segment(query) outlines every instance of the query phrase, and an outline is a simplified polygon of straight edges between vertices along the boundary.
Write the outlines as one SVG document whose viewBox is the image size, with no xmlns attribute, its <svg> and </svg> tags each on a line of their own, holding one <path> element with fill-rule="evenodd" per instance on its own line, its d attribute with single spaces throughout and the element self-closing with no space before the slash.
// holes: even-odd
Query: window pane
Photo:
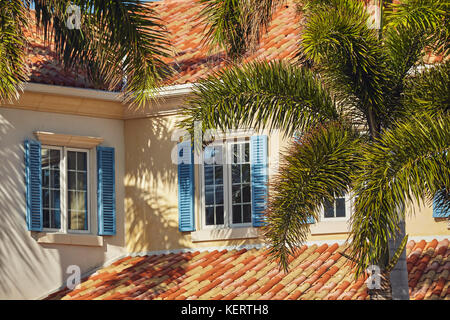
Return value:
<svg viewBox="0 0 450 320">
<path fill-rule="evenodd" d="M 242 223 L 241 210 L 241 205 L 233 205 L 232 210 L 232 222 L 235 223 Z"/>
<path fill-rule="evenodd" d="M 50 228 L 50 210 L 46 209 L 43 209 L 43 227 L 46 228 Z"/>
<path fill-rule="evenodd" d="M 60 157 L 60 151 L 58 150 L 50 150 L 50 164 L 52 168 L 54 168 L 59 169 Z"/>
<path fill-rule="evenodd" d="M 212 165 L 206 165 L 204 166 L 205 184 L 208 185 L 212 185 L 214 182 L 214 170 Z"/>
<path fill-rule="evenodd" d="M 240 183 L 241 181 L 240 169 L 240 165 L 234 165 L 233 163 L 232 168 L 232 183 Z"/>
<path fill-rule="evenodd" d="M 243 205 L 243 221 L 244 223 L 248 223 L 251 222 L 251 205 L 249 204 L 245 204 L 247 205 Z"/>
<path fill-rule="evenodd" d="M 86 171 L 87 165 L 87 154 L 84 152 L 77 152 L 77 170 L 82 171 Z"/>
<path fill-rule="evenodd" d="M 60 224 L 60 210 L 51 210 L 52 226 L 52 228 L 60 229 L 61 225 Z"/>
<path fill-rule="evenodd" d="M 41 148 L 41 165 L 42 169 L 50 167 L 49 166 L 49 154 L 50 150 L 45 148 Z"/>
<path fill-rule="evenodd" d="M 76 152 L 72 151 L 68 151 L 67 153 L 68 161 L 68 170 L 76 170 Z"/>
<path fill-rule="evenodd" d="M 214 187 L 209 186 L 205 186 L 205 204 L 208 205 L 213 205 L 214 203 Z"/>
<path fill-rule="evenodd" d="M 242 201 L 245 202 L 250 202 L 251 200 L 251 192 L 250 185 L 243 185 L 242 190 Z"/>
<path fill-rule="evenodd" d="M 339 198 L 335 200 L 336 204 L 336 217 L 345 217 L 345 198 Z"/>
<path fill-rule="evenodd" d="M 324 204 L 324 217 L 326 218 L 330 218 L 334 217 L 334 203 L 330 202 L 326 200 Z"/>
<path fill-rule="evenodd" d="M 85 192 L 77 191 L 69 191 L 69 202 L 68 206 L 69 210 L 85 211 L 86 209 L 86 194 Z"/>
<path fill-rule="evenodd" d="M 76 177 L 77 175 L 75 171 L 69 171 L 68 174 L 68 189 L 71 190 L 76 190 Z"/>
<path fill-rule="evenodd" d="M 216 225 L 220 225 L 224 224 L 224 207 L 222 206 L 217 206 L 216 209 Z"/>
<path fill-rule="evenodd" d="M 246 163 L 250 162 L 249 155 L 249 151 L 250 147 L 249 143 L 245 143 L 244 146 L 245 144 L 245 153 L 244 160 Z"/>
<path fill-rule="evenodd" d="M 214 225 L 214 207 L 206 207 L 205 218 L 205 224 L 208 225 Z"/>
<path fill-rule="evenodd" d="M 86 172 L 78 172 L 77 175 L 77 190 L 81 190 L 86 191 L 87 189 L 87 176 Z"/>
<path fill-rule="evenodd" d="M 60 207 L 60 190 L 52 190 L 51 193 L 51 199 L 50 208 L 55 209 L 59 209 Z"/>
<path fill-rule="evenodd" d="M 86 220 L 85 222 L 86 215 L 84 211 L 81 211 L 69 210 L 69 229 L 74 230 L 86 230 L 85 225 Z"/>
<path fill-rule="evenodd" d="M 236 144 L 234 144 L 232 148 L 233 163 L 238 163 L 239 156 L 239 152 L 238 145 Z"/>
<path fill-rule="evenodd" d="M 60 171 L 58 170 L 51 170 L 50 173 L 50 185 L 52 188 L 56 188 L 59 189 L 60 187 Z"/>
<path fill-rule="evenodd" d="M 242 167 L 242 181 L 243 183 L 250 182 L 250 165 L 248 164 L 243 164 Z"/>
<path fill-rule="evenodd" d="M 223 184 L 223 167 L 221 166 L 215 166 L 215 184 Z"/>
<path fill-rule="evenodd" d="M 216 198 L 215 199 L 215 204 L 223 204 L 223 197 L 224 199 L 223 192 L 223 186 L 216 186 L 215 193 Z"/>
<path fill-rule="evenodd" d="M 42 194 L 43 208 L 49 208 L 50 202 L 50 193 L 49 189 L 45 189 L 43 187 L 42 191 Z"/>
<path fill-rule="evenodd" d="M 232 204 L 241 203 L 241 186 L 240 184 L 238 185 L 233 185 L 232 190 Z"/>
<path fill-rule="evenodd" d="M 50 170 L 42 168 L 42 187 L 45 188 L 49 188 L 50 186 Z"/>
</svg>

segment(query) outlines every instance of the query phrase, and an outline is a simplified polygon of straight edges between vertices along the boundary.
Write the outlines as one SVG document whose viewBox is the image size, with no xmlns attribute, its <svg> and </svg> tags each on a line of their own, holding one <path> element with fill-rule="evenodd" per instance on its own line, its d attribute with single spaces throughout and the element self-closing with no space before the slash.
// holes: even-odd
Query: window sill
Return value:
<svg viewBox="0 0 450 320">
<path fill-rule="evenodd" d="M 349 220 L 342 220 L 338 221 L 321 221 L 317 222 L 311 226 L 310 230 L 312 235 L 329 234 L 336 234 L 349 233 L 350 231 L 350 225 Z"/>
<path fill-rule="evenodd" d="M 211 241 L 223 240 L 244 239 L 258 238 L 260 235 L 259 228 L 248 227 L 246 228 L 234 228 L 212 229 L 207 229 L 191 232 L 191 238 L 192 242 Z"/>
<path fill-rule="evenodd" d="M 51 233 L 37 232 L 34 237 L 39 244 L 58 244 L 71 245 L 84 246 L 103 247 L 103 237 L 87 234 L 71 234 L 55 233 Z"/>
</svg>

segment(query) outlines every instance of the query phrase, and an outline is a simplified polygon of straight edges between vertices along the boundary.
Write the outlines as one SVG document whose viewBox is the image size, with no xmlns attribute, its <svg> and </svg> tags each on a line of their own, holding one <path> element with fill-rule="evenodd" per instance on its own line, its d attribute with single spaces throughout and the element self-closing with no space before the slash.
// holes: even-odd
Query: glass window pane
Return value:
<svg viewBox="0 0 450 320">
<path fill-rule="evenodd" d="M 249 150 L 250 148 L 249 143 L 245 143 L 244 145 L 245 145 L 244 157 L 244 161 L 247 163 L 250 162 L 249 155 Z"/>
<path fill-rule="evenodd" d="M 68 170 L 76 170 L 76 152 L 72 151 L 68 151 L 67 153 L 68 161 Z"/>
<path fill-rule="evenodd" d="M 81 190 L 86 191 L 87 189 L 87 176 L 86 172 L 78 172 L 77 175 L 77 190 Z"/>
<path fill-rule="evenodd" d="M 330 218 L 334 217 L 334 203 L 326 200 L 324 204 L 324 217 L 326 218 Z"/>
<path fill-rule="evenodd" d="M 86 230 L 85 225 L 85 221 L 86 215 L 84 211 L 80 211 L 70 210 L 69 213 L 69 229 L 74 230 Z"/>
<path fill-rule="evenodd" d="M 60 224 L 60 210 L 58 209 L 56 210 L 51 210 L 52 226 L 52 228 L 60 229 L 61 225 Z"/>
<path fill-rule="evenodd" d="M 214 182 L 214 170 L 212 165 L 206 165 L 204 166 L 205 184 L 208 185 L 212 185 Z"/>
<path fill-rule="evenodd" d="M 45 189 L 43 187 L 42 191 L 42 194 L 43 208 L 49 208 L 50 202 L 50 193 L 49 189 Z"/>
<path fill-rule="evenodd" d="M 234 165 L 233 163 L 232 168 L 232 183 L 240 183 L 241 181 L 240 169 L 240 165 Z"/>
<path fill-rule="evenodd" d="M 243 185 L 242 188 L 242 202 L 250 202 L 251 200 L 251 192 L 250 185 Z"/>
<path fill-rule="evenodd" d="M 224 207 L 222 206 L 217 206 L 216 209 L 216 225 L 220 225 L 224 224 Z"/>
<path fill-rule="evenodd" d="M 87 167 L 87 154 L 84 152 L 77 152 L 77 170 L 84 171 L 86 171 Z"/>
<path fill-rule="evenodd" d="M 232 148 L 233 152 L 232 150 L 233 163 L 235 164 L 238 163 L 239 156 L 239 152 L 238 145 L 236 144 L 234 144 Z"/>
<path fill-rule="evenodd" d="M 243 221 L 244 223 L 248 223 L 251 222 L 251 205 L 249 204 L 245 204 L 247 205 L 243 205 Z"/>
<path fill-rule="evenodd" d="M 243 202 L 241 200 L 241 185 L 233 185 L 232 188 L 232 203 L 234 204 Z"/>
<path fill-rule="evenodd" d="M 71 190 L 76 190 L 76 179 L 77 175 L 75 171 L 69 171 L 68 174 L 68 189 Z"/>
<path fill-rule="evenodd" d="M 339 198 L 335 200 L 336 204 L 336 217 L 345 217 L 345 198 Z"/>
<path fill-rule="evenodd" d="M 215 184 L 223 184 L 223 167 L 221 166 L 215 166 Z"/>
<path fill-rule="evenodd" d="M 214 187 L 209 186 L 205 186 L 205 204 L 208 205 L 213 205 L 214 203 Z"/>
<path fill-rule="evenodd" d="M 60 158 L 60 150 L 50 150 L 50 163 L 52 168 L 59 168 Z"/>
<path fill-rule="evenodd" d="M 85 192 L 75 191 L 70 191 L 68 192 L 69 196 L 69 202 L 68 206 L 69 210 L 74 210 L 85 211 L 86 209 L 86 194 Z"/>
<path fill-rule="evenodd" d="M 243 164 L 242 167 L 242 182 L 245 183 L 249 183 L 250 181 L 250 164 Z"/>
<path fill-rule="evenodd" d="M 223 190 L 223 186 L 216 186 L 215 191 L 215 204 L 223 204 L 224 194 Z"/>
<path fill-rule="evenodd" d="M 50 185 L 50 170 L 46 169 L 42 169 L 42 187 L 44 188 L 48 188 Z"/>
<path fill-rule="evenodd" d="M 46 228 L 50 228 L 50 210 L 46 209 L 43 209 L 43 227 Z"/>
<path fill-rule="evenodd" d="M 232 210 L 232 222 L 235 223 L 242 223 L 241 210 L 241 205 L 233 205 Z"/>
<path fill-rule="evenodd" d="M 60 171 L 58 170 L 51 170 L 50 173 L 50 186 L 53 188 L 59 189 L 60 187 Z"/>
<path fill-rule="evenodd" d="M 208 225 L 214 225 L 214 207 L 206 207 L 205 218 L 205 224 Z"/>
<path fill-rule="evenodd" d="M 49 166 L 49 154 L 50 150 L 45 148 L 41 148 L 41 165 L 42 169 L 50 167 Z"/>
<path fill-rule="evenodd" d="M 50 208 L 55 209 L 59 209 L 60 207 L 60 190 L 52 190 L 51 193 L 51 199 Z"/>
</svg>

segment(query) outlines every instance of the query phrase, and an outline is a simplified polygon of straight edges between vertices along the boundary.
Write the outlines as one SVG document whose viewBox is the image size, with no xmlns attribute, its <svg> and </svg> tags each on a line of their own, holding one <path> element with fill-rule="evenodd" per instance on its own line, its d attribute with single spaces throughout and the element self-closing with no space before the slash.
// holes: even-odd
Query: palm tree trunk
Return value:
<svg viewBox="0 0 450 320">
<path fill-rule="evenodd" d="M 397 263 L 390 273 L 390 281 L 392 288 L 392 300 L 409 300 L 409 294 L 408 277 L 406 257 L 406 250 L 403 251 Z M 402 240 L 405 236 L 405 222 L 403 219 L 399 225 L 400 229 L 395 238 L 395 240 L 389 238 L 389 248 L 390 258 L 394 255 Z"/>
</svg>

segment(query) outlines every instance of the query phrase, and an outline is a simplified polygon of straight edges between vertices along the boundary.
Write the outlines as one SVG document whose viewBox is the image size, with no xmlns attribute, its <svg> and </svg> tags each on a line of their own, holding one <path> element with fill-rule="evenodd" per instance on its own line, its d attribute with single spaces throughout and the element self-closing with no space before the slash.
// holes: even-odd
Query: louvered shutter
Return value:
<svg viewBox="0 0 450 320">
<path fill-rule="evenodd" d="M 268 188 L 267 184 L 268 180 L 268 139 L 267 135 L 251 136 L 251 172 L 252 194 L 252 223 L 254 227 L 260 227 L 265 224 L 265 220 L 264 216 L 267 205 Z"/>
<path fill-rule="evenodd" d="M 194 204 L 195 199 L 194 196 L 195 187 L 194 174 L 194 156 L 192 147 L 190 141 L 185 141 L 177 144 L 178 159 L 178 201 L 179 223 L 179 232 L 195 231 Z"/>
<path fill-rule="evenodd" d="M 433 200 L 433 217 L 436 218 L 446 218 L 450 217 L 450 210 L 446 210 L 441 206 L 438 205 L 437 197 L 435 195 L 435 197 Z"/>
<path fill-rule="evenodd" d="M 42 209 L 42 193 L 41 160 L 41 146 L 40 142 L 32 140 L 27 140 L 24 142 L 25 156 L 26 184 L 26 221 L 28 230 L 33 231 L 42 231 L 43 226 Z"/>
<path fill-rule="evenodd" d="M 98 146 L 97 149 L 97 190 L 98 212 L 98 235 L 116 235 L 116 220 L 115 187 L 115 155 L 114 148 Z"/>
</svg>

